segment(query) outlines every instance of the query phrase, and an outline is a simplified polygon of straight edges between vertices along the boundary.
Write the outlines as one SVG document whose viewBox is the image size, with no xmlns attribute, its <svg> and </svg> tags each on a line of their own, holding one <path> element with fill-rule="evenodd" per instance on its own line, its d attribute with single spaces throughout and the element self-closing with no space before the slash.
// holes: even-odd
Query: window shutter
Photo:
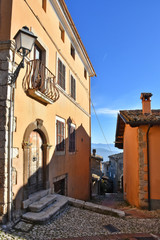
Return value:
<svg viewBox="0 0 160 240">
<path fill-rule="evenodd" d="M 60 60 L 58 58 L 58 83 L 60 86 Z"/>
<path fill-rule="evenodd" d="M 75 101 L 76 99 L 76 95 L 75 88 L 76 82 L 72 75 L 71 76 L 71 96 Z"/>
<path fill-rule="evenodd" d="M 71 76 L 71 97 L 73 97 L 73 76 Z"/>
<path fill-rule="evenodd" d="M 76 101 L 76 82 L 74 78 L 73 85 L 74 98 Z"/>
<path fill-rule="evenodd" d="M 69 126 L 69 152 L 75 152 L 75 127 L 74 127 L 70 125 Z"/>
<path fill-rule="evenodd" d="M 65 91 L 65 65 L 60 61 L 62 60 L 58 59 L 58 82 L 59 86 L 61 86 Z"/>
<path fill-rule="evenodd" d="M 65 66 L 63 65 L 62 75 L 63 77 L 63 82 L 62 87 L 65 91 Z"/>
<path fill-rule="evenodd" d="M 56 129 L 57 127 L 57 133 L 56 140 L 57 138 L 56 142 L 57 140 L 56 145 L 57 152 L 58 151 L 64 151 L 64 123 L 57 120 L 57 121 L 56 125 L 57 123 Z"/>
</svg>

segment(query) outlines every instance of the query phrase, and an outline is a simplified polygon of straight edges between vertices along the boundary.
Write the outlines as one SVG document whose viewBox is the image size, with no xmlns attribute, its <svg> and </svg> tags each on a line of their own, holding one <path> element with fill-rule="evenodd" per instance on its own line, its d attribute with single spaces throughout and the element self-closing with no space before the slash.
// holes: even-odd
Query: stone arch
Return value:
<svg viewBox="0 0 160 240">
<path fill-rule="evenodd" d="M 39 119 L 36 119 L 34 122 L 30 123 L 26 129 L 23 137 L 23 141 L 22 145 L 23 149 L 23 159 L 24 163 L 23 166 L 24 178 L 23 176 L 24 195 L 23 199 L 27 199 L 29 195 L 28 184 L 28 168 L 29 154 L 31 143 L 30 145 L 29 139 L 30 135 L 33 131 L 37 131 L 40 135 L 42 139 L 43 143 L 42 145 L 43 155 L 43 171 L 44 175 L 43 184 L 43 188 L 48 190 L 49 186 L 49 150 L 51 146 L 49 142 L 49 137 L 46 129 L 43 124 L 43 120 Z"/>
<path fill-rule="evenodd" d="M 37 120 L 29 124 L 25 131 L 23 139 L 23 143 L 27 143 L 29 138 L 30 133 L 35 130 L 38 130 L 36 131 L 40 132 L 40 134 L 42 137 L 45 144 L 49 144 L 49 139 L 47 131 L 43 124 L 43 120 L 39 119 L 35 119 Z"/>
</svg>

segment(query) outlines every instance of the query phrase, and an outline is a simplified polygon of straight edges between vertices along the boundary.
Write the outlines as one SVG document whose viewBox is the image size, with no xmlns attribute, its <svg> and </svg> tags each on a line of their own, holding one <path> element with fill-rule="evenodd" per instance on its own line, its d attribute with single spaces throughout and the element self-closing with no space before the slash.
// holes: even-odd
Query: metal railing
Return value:
<svg viewBox="0 0 160 240">
<path fill-rule="evenodd" d="M 25 92 L 26 92 L 31 89 L 38 90 L 48 98 L 55 102 L 56 101 L 58 100 L 59 96 L 59 92 L 57 88 L 56 87 L 55 81 L 55 77 L 53 73 L 39 60 L 32 60 L 27 63 L 27 67 L 25 77 L 24 77 L 22 85 Z"/>
</svg>

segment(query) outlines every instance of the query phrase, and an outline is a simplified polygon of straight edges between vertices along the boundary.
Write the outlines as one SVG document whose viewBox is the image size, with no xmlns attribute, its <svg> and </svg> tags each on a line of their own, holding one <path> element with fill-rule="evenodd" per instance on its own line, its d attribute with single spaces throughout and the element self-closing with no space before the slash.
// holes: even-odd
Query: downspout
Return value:
<svg viewBox="0 0 160 240">
<path fill-rule="evenodd" d="M 12 125 L 13 121 L 12 123 L 13 118 L 12 120 L 13 104 L 13 86 L 11 83 L 10 94 L 10 100 L 9 117 L 9 129 L 8 133 L 9 137 L 8 146 L 8 221 L 11 221 L 11 208 L 12 206 L 11 207 L 12 193 L 12 182 L 11 184 L 12 178 Z"/>
<path fill-rule="evenodd" d="M 152 126 L 153 125 L 149 125 L 147 132 L 147 161 L 148 175 L 148 209 L 150 212 L 151 208 L 151 201 L 150 186 L 150 165 L 149 150 L 149 133 L 150 129 Z"/>
</svg>

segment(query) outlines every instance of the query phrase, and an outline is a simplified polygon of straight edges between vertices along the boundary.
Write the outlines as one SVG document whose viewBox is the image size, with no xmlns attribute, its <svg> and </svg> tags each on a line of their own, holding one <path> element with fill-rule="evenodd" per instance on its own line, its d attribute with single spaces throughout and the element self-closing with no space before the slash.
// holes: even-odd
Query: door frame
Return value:
<svg viewBox="0 0 160 240">
<path fill-rule="evenodd" d="M 43 143 L 42 145 L 43 155 L 43 169 L 44 167 L 43 176 L 43 188 L 45 189 L 49 189 L 50 186 L 49 181 L 49 150 L 51 147 L 51 145 L 49 143 L 49 137 L 46 129 L 43 124 L 43 120 L 39 119 L 36 119 L 36 120 L 28 125 L 25 131 L 23 138 L 22 149 L 23 147 L 23 200 L 27 199 L 29 197 L 28 178 L 28 164 L 30 147 L 31 145 L 29 141 L 29 137 L 32 131 L 37 131 L 40 135 L 42 139 Z"/>
</svg>

